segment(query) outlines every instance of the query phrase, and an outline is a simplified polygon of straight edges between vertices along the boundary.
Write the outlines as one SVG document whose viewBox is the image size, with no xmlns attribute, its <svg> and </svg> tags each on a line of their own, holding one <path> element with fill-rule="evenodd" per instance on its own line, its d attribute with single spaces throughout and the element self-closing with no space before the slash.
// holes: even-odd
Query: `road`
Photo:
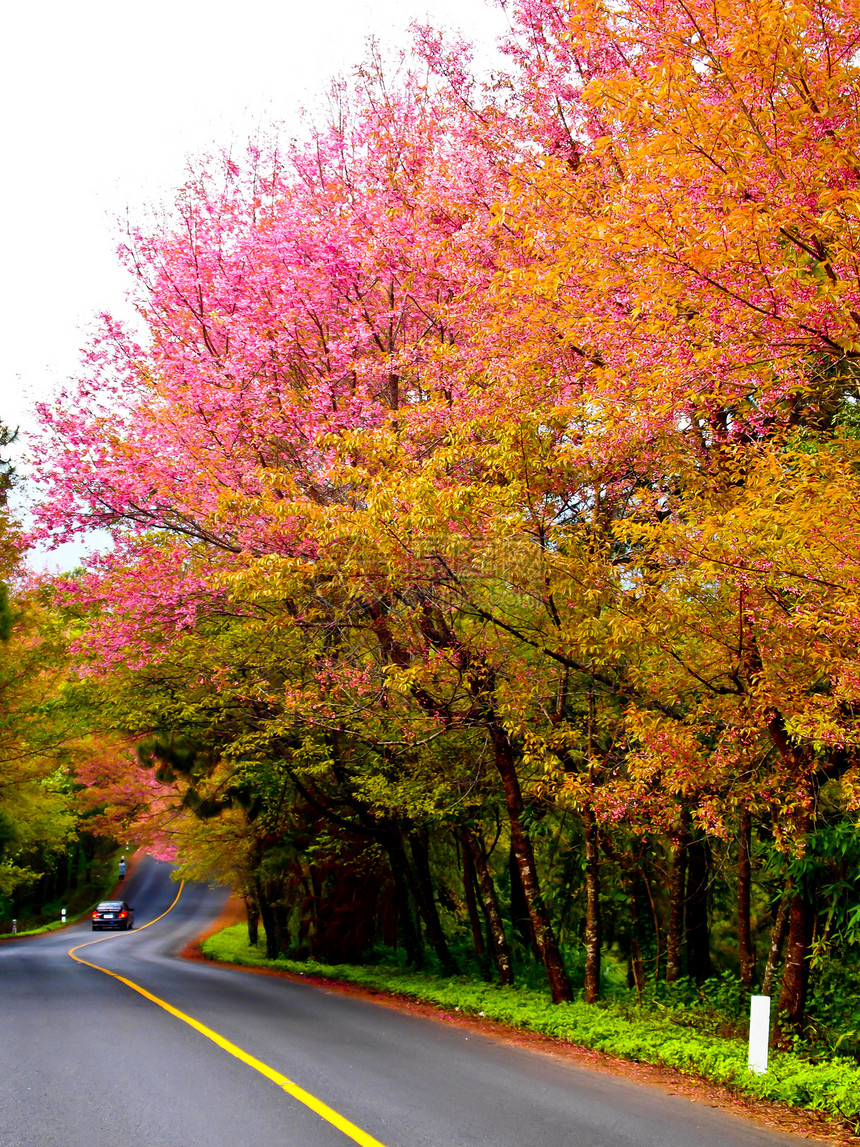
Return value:
<svg viewBox="0 0 860 1147">
<path fill-rule="evenodd" d="M 55 933 L 0 945 L 0 1147 L 205 1147 L 428 1147 L 750 1147 L 794 1143 L 795 1139 L 659 1090 L 569 1065 L 550 1056 L 512 1047 L 467 1031 L 290 980 L 241 972 L 177 958 L 176 952 L 219 914 L 224 894 L 201 885 L 185 885 L 177 902 L 168 866 L 145 859 L 128 880 L 124 895 L 135 908 L 136 929 L 112 934 L 74 954 L 123 980 L 69 957 L 69 950 L 94 939 L 86 922 Z"/>
</svg>

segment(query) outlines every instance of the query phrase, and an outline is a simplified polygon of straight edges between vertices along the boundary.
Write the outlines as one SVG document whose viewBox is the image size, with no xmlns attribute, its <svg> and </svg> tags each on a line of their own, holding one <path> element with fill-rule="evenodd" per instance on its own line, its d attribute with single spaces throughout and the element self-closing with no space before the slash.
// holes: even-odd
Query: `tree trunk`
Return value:
<svg viewBox="0 0 860 1147">
<path fill-rule="evenodd" d="M 709 978 L 712 972 L 710 959 L 708 895 L 711 860 L 710 847 L 704 837 L 690 842 L 688 849 L 688 893 L 686 905 L 687 929 L 687 965 L 689 974 L 699 983 Z"/>
<path fill-rule="evenodd" d="M 533 935 L 546 972 L 553 1002 L 557 1003 L 572 1000 L 572 991 L 562 957 L 540 889 L 539 879 L 530 838 L 522 822 L 524 805 L 513 753 L 507 733 L 495 721 L 487 723 L 494 747 L 494 760 L 502 781 L 511 833 L 511 843 L 528 908 Z"/>
<path fill-rule="evenodd" d="M 415 830 L 409 834 L 410 847 L 414 863 L 414 890 L 418 907 L 425 925 L 427 937 L 436 954 L 441 969 L 444 975 L 457 975 L 457 965 L 451 953 L 441 925 L 433 889 L 426 835 L 426 830 Z"/>
<path fill-rule="evenodd" d="M 420 932 L 417 928 L 410 905 L 409 884 L 406 874 L 408 862 L 399 836 L 393 833 L 384 840 L 392 876 L 394 891 L 395 909 L 402 936 L 408 964 L 418 970 L 423 969 L 426 962 Z"/>
<path fill-rule="evenodd" d="M 262 883 L 258 881 L 256 885 L 256 897 L 266 936 L 266 958 L 275 959 L 278 955 L 278 947 L 277 926 L 269 899 L 263 888 Z"/>
<path fill-rule="evenodd" d="M 630 925 L 629 942 L 629 979 L 633 982 L 629 985 L 634 987 L 640 1004 L 645 981 L 644 964 L 639 940 L 640 930 L 640 920 L 638 903 L 640 875 L 637 867 L 632 873 L 630 878 L 628 896 L 628 908 Z"/>
<path fill-rule="evenodd" d="M 748 809 L 743 809 L 740 818 L 738 854 L 738 946 L 741 981 L 748 990 L 752 988 L 756 961 L 751 931 L 750 909 L 751 893 L 751 850 L 752 824 L 751 815 Z"/>
<path fill-rule="evenodd" d="M 243 899 L 246 911 L 248 940 L 251 947 L 257 947 L 259 936 L 259 929 L 260 911 L 259 906 L 253 894 L 250 891 L 243 894 Z"/>
<path fill-rule="evenodd" d="M 682 806 L 680 821 L 680 832 L 674 846 L 670 888 L 670 912 L 667 942 L 666 983 L 676 982 L 682 974 L 682 948 L 684 936 L 687 864 L 687 852 L 689 840 L 690 810 Z"/>
<path fill-rule="evenodd" d="M 465 833 L 462 829 L 457 837 L 460 848 L 460 854 L 462 861 L 462 874 L 465 905 L 472 935 L 473 949 L 480 968 L 482 979 L 491 981 L 492 977 L 476 895 L 476 876 L 474 859 L 465 837 Z"/>
<path fill-rule="evenodd" d="M 586 958 L 585 967 L 584 998 L 587 1003 L 596 1003 L 600 995 L 601 948 L 602 940 L 600 893 L 600 874 L 598 829 L 593 810 L 589 804 L 584 811 L 585 831 L 585 851 L 586 909 L 585 942 Z"/>
<path fill-rule="evenodd" d="M 541 961 L 541 954 L 536 944 L 531 923 L 528 904 L 522 884 L 517 857 L 512 846 L 508 858 L 508 868 L 510 889 L 509 908 L 513 931 L 523 949 L 527 952 L 531 950 L 537 960 Z"/>
<path fill-rule="evenodd" d="M 283 899 L 283 888 L 277 899 L 272 905 L 272 912 L 276 929 L 276 943 L 279 956 L 287 954 L 290 950 L 291 940 L 289 930 L 289 922 L 290 910 Z M 319 928 L 316 918 L 316 910 L 314 916 L 315 920 L 312 938 L 312 953 L 316 954 L 313 946 L 319 934 Z"/>
<path fill-rule="evenodd" d="M 771 933 L 767 960 L 761 988 L 762 995 L 771 995 L 776 969 L 779 963 L 788 926 L 789 909 L 791 902 L 791 894 L 785 894 L 780 901 Z"/>
<path fill-rule="evenodd" d="M 483 908 L 488 922 L 493 954 L 499 975 L 499 981 L 502 986 L 510 986 L 513 982 L 513 976 L 510 952 L 495 888 L 483 848 L 475 834 L 468 829 L 462 829 L 462 838 L 466 849 L 471 854 L 481 894 Z"/>
<path fill-rule="evenodd" d="M 810 968 L 809 960 L 815 919 L 814 905 L 802 889 L 796 889 L 790 904 L 787 952 L 774 1028 L 774 1042 L 783 1045 L 787 1035 L 800 1032 L 803 1026 Z"/>
<path fill-rule="evenodd" d="M 774 1027 L 774 1044 L 785 1046 L 788 1034 L 800 1034 L 803 1028 L 810 969 L 810 959 L 816 921 L 814 883 L 798 881 L 792 889 L 789 916 L 787 950 Z M 807 776 L 809 809 L 800 806 L 796 814 L 797 840 L 807 838 L 813 827 L 813 817 L 809 808 L 814 808 L 818 788 L 827 775 L 836 775 L 829 770 Z M 791 748 L 781 716 L 776 715 L 769 726 L 771 734 L 781 751 L 798 767 L 812 768 L 811 751 Z"/>
</svg>

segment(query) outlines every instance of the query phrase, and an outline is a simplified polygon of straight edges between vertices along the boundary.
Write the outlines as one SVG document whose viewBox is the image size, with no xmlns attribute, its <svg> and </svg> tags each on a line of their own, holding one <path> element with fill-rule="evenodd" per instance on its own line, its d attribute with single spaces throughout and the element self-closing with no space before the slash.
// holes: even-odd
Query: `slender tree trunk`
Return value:
<svg viewBox="0 0 860 1147">
<path fill-rule="evenodd" d="M 589 804 L 584 811 L 585 829 L 585 852 L 586 906 L 585 947 L 586 951 L 584 996 L 586 1003 L 596 1003 L 600 995 L 600 984 L 602 929 L 600 894 L 600 873 L 598 829 L 593 810 Z"/>
<path fill-rule="evenodd" d="M 629 944 L 629 975 L 640 1003 L 645 982 L 644 965 L 639 938 L 641 926 L 638 903 L 640 876 L 638 867 L 631 873 L 628 892 L 628 909 L 630 925 Z"/>
<path fill-rule="evenodd" d="M 528 908 L 533 935 L 546 972 L 553 1002 L 557 1003 L 572 1000 L 572 991 L 556 937 L 540 891 L 539 879 L 530 837 L 522 822 L 524 804 L 511 745 L 506 732 L 493 721 L 488 726 L 494 745 L 494 758 L 503 786 L 511 834 L 511 842 Z"/>
<path fill-rule="evenodd" d="M 787 950 L 774 1028 L 774 1041 L 777 1045 L 786 1043 L 788 1034 L 799 1034 L 803 1027 L 810 970 L 810 960 L 817 916 L 813 883 L 798 882 L 792 889 L 789 916 Z M 840 753 L 830 761 L 828 769 L 807 776 L 809 807 L 800 806 L 795 825 L 798 840 L 807 838 L 814 824 L 812 811 L 818 789 L 823 780 L 838 774 L 849 758 L 839 761 Z M 784 722 L 780 714 L 775 714 L 768 727 L 772 738 L 784 757 L 791 761 L 798 771 L 802 768 L 811 770 L 813 766 L 811 750 L 793 747 L 786 734 Z"/>
<path fill-rule="evenodd" d="M 255 890 L 266 937 L 266 958 L 275 959 L 278 955 L 278 946 L 277 927 L 273 911 L 267 893 L 263 888 L 262 883 L 257 881 Z"/>
<path fill-rule="evenodd" d="M 250 946 L 256 947 L 259 939 L 259 931 L 260 909 L 254 894 L 250 891 L 244 893 L 242 897 L 246 911 L 248 940 Z"/>
<path fill-rule="evenodd" d="M 682 974 L 682 948 L 684 935 L 687 867 L 687 852 L 689 840 L 690 810 L 682 806 L 680 820 L 680 833 L 674 845 L 670 889 L 670 911 L 667 941 L 666 974 L 666 982 L 671 983 L 676 982 Z"/>
<path fill-rule="evenodd" d="M 476 876 L 474 860 L 471 851 L 465 838 L 465 832 L 461 830 L 458 837 L 462 862 L 462 874 L 465 905 L 472 935 L 473 949 L 481 970 L 482 979 L 492 981 L 492 976 L 486 948 L 476 894 Z"/>
<path fill-rule="evenodd" d="M 415 867 L 415 885 L 416 899 L 425 927 L 428 939 L 437 956 L 443 975 L 455 975 L 458 969 L 443 932 L 434 894 L 426 834 L 424 830 L 415 830 L 409 834 L 410 847 Z"/>
<path fill-rule="evenodd" d="M 661 924 L 658 909 L 651 890 L 651 883 L 648 877 L 647 867 L 644 862 L 641 869 L 642 880 L 651 911 L 651 915 L 654 928 L 655 942 L 654 981 L 656 987 L 659 982 L 662 947 Z"/>
<path fill-rule="evenodd" d="M 776 969 L 780 961 L 784 942 L 788 927 L 789 911 L 792 897 L 789 890 L 780 901 L 777 912 L 771 932 L 767 959 L 761 989 L 763 995 L 771 995 Z"/>
<path fill-rule="evenodd" d="M 317 868 L 313 863 L 308 863 L 306 871 L 302 865 L 301 877 L 306 893 L 301 909 L 303 917 L 299 927 L 299 944 L 306 943 L 313 958 L 324 958 L 319 948 L 319 940 L 324 930 L 324 924 L 320 917 L 320 909 L 324 903 Z M 276 918 L 281 926 L 281 918 L 275 907 Z"/>
<path fill-rule="evenodd" d="M 687 964 L 689 973 L 699 984 L 711 976 L 709 938 L 708 896 L 711 859 L 708 842 L 701 838 L 690 842 L 688 849 L 688 892 L 686 908 L 687 924 Z"/>
<path fill-rule="evenodd" d="M 740 817 L 738 855 L 738 945 L 741 980 L 745 988 L 752 989 L 755 967 L 755 952 L 752 940 L 750 915 L 751 895 L 751 852 L 752 824 L 751 815 L 748 809 L 743 809 Z"/>
<path fill-rule="evenodd" d="M 513 973 L 509 948 L 496 891 L 483 849 L 477 837 L 468 829 L 462 829 L 462 837 L 465 847 L 471 854 L 481 894 L 483 907 L 488 923 L 493 953 L 499 976 L 499 981 L 502 986 L 510 986 L 513 982 Z"/>
<path fill-rule="evenodd" d="M 586 1003 L 596 1003 L 600 995 L 600 984 L 602 932 L 600 893 L 600 865 L 598 829 L 592 805 L 587 802 L 583 814 L 585 837 L 585 874 L 586 896 L 584 998 Z M 588 780 L 590 791 L 595 787 L 595 702 L 593 686 L 588 693 Z M 567 669 L 564 678 L 566 691 L 568 676 Z M 563 699 L 560 693 L 560 709 L 563 705 Z"/>
<path fill-rule="evenodd" d="M 541 960 L 541 954 L 536 944 L 530 918 L 529 907 L 522 884 L 517 856 L 512 846 L 508 856 L 508 868 L 510 891 L 509 908 L 513 931 L 523 949 L 527 951 L 531 950 L 537 960 Z"/>
<path fill-rule="evenodd" d="M 796 889 L 792 898 L 789 912 L 788 945 L 774 1028 L 774 1041 L 779 1044 L 785 1042 L 785 1037 L 791 1033 L 799 1033 L 802 1029 L 804 1019 L 810 967 L 809 963 L 815 919 L 815 909 L 810 897 L 801 889 Z"/>
<path fill-rule="evenodd" d="M 278 955 L 285 954 L 290 950 L 289 917 L 290 913 L 287 905 L 283 899 L 283 888 L 280 894 L 271 907 L 276 929 Z M 315 954 L 314 946 L 320 931 L 317 923 L 315 910 L 314 915 L 315 924 L 312 939 L 312 954 Z"/>
<path fill-rule="evenodd" d="M 395 909 L 409 965 L 419 970 L 424 968 L 426 962 L 420 932 L 417 928 L 410 905 L 409 882 L 407 878 L 408 862 L 399 836 L 393 832 L 384 842 L 389 862 L 393 882 Z"/>
</svg>

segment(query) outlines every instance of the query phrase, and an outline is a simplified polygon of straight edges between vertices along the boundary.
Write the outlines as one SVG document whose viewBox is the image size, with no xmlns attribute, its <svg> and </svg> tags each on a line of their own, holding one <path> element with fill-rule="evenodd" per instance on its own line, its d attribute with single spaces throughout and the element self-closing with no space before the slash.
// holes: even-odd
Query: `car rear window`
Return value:
<svg viewBox="0 0 860 1147">
<path fill-rule="evenodd" d="M 100 902 L 97 908 L 98 911 L 112 911 L 122 909 L 122 902 L 112 902 Z"/>
</svg>

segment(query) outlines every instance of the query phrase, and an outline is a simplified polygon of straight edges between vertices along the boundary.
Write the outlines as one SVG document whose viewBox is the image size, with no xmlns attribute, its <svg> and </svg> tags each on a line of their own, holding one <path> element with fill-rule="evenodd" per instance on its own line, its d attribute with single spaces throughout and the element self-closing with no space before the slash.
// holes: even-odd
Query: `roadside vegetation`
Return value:
<svg viewBox="0 0 860 1147">
<path fill-rule="evenodd" d="M 650 991 L 639 1002 L 618 984 L 609 985 L 598 1008 L 584 1003 L 580 997 L 559 1007 L 552 1004 L 546 989 L 491 985 L 467 976 L 447 977 L 384 963 L 369 965 L 332 965 L 313 960 L 268 959 L 259 946 L 250 944 L 245 927 L 236 924 L 204 940 L 201 951 L 207 958 L 249 967 L 266 968 L 358 986 L 438 1006 L 443 1013 L 462 1012 L 626 1059 L 674 1068 L 686 1074 L 704 1078 L 756 1098 L 814 1110 L 856 1132 L 860 1131 L 860 1067 L 854 1057 L 817 1055 L 799 1043 L 793 1051 L 772 1052 L 767 1073 L 760 1075 L 748 1070 L 744 1007 L 748 1008 L 748 995 L 734 978 L 726 977 L 697 986 L 685 980 L 664 990 Z"/>
<path fill-rule="evenodd" d="M 36 878 L 19 886 L 11 896 L 0 897 L 0 940 L 12 934 L 12 920 L 16 921 L 16 935 L 22 936 L 55 930 L 63 926 L 61 912 L 66 909 L 66 923 L 71 923 L 88 914 L 96 904 L 110 893 L 116 884 L 119 852 L 112 841 L 101 838 L 97 840 L 80 834 L 67 851 L 33 857 L 34 871 L 41 870 Z"/>
</svg>

